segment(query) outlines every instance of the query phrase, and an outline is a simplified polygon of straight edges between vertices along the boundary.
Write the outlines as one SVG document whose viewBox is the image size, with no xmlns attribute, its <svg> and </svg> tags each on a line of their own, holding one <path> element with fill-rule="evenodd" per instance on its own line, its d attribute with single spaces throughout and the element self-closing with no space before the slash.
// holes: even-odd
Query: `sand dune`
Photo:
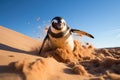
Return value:
<svg viewBox="0 0 120 80">
<path fill-rule="evenodd" d="M 107 48 L 95 49 L 92 44 L 86 43 L 86 45 L 82 45 L 79 41 L 74 40 L 75 46 L 75 50 L 72 52 L 66 49 L 61 49 L 59 48 L 55 50 L 49 50 L 48 47 L 45 47 L 45 48 L 42 55 L 40 56 L 38 56 L 38 52 L 41 44 L 41 41 L 40 40 L 36 40 L 24 35 L 12 30 L 8 29 L 4 27 L 0 26 L 0 80 L 107 80 L 105 79 L 114 80 L 120 80 L 120 47 L 112 48 Z"/>
</svg>

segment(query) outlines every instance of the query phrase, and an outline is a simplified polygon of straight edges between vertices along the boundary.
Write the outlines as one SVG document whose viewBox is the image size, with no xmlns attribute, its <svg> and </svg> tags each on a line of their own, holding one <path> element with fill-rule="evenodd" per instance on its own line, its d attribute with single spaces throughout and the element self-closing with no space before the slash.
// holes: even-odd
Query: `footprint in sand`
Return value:
<svg viewBox="0 0 120 80">
<path fill-rule="evenodd" d="M 14 57 L 14 55 L 8 55 L 8 57 Z"/>
</svg>

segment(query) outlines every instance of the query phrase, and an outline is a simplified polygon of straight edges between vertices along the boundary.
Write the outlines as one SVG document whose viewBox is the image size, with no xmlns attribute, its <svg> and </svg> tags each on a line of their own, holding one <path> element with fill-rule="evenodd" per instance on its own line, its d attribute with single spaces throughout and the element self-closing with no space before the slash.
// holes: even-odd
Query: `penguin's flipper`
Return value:
<svg viewBox="0 0 120 80">
<path fill-rule="evenodd" d="M 90 34 L 86 32 L 79 30 L 75 29 L 71 29 L 71 32 L 76 33 L 80 35 L 84 35 L 90 37 L 90 38 L 94 38 L 95 37 Z"/>
<path fill-rule="evenodd" d="M 40 55 L 45 43 L 48 38 L 48 34 L 47 34 L 43 41 L 40 49 L 39 54 Z"/>
</svg>

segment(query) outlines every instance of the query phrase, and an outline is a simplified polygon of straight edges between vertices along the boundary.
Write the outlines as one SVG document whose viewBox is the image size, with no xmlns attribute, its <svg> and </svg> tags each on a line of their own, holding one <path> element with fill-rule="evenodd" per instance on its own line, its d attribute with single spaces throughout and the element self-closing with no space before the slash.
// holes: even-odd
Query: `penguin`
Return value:
<svg viewBox="0 0 120 80">
<path fill-rule="evenodd" d="M 57 16 L 55 17 L 51 20 L 51 23 L 47 31 L 47 33 L 44 39 L 40 49 L 39 54 L 40 55 L 43 48 L 46 42 L 48 41 L 48 44 L 52 46 L 50 47 L 54 49 L 59 48 L 66 48 L 66 46 L 69 50 L 73 51 L 74 49 L 74 45 L 75 47 L 73 37 L 72 38 L 72 33 L 75 33 L 79 35 L 84 35 L 91 38 L 93 38 L 95 37 L 90 34 L 84 31 L 83 31 L 76 29 L 72 29 L 68 26 L 66 22 L 62 17 Z"/>
</svg>

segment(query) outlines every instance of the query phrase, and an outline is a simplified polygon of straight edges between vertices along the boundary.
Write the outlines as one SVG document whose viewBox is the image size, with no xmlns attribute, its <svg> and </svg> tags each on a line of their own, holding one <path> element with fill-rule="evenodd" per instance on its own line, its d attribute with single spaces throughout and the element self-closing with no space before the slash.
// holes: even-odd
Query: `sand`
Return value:
<svg viewBox="0 0 120 80">
<path fill-rule="evenodd" d="M 86 45 L 81 44 L 81 42 L 77 40 L 74 41 L 75 45 L 75 48 L 73 52 L 69 51 L 66 47 L 65 49 L 58 48 L 54 50 L 48 49 L 50 48 L 46 46 L 43 51 L 41 56 L 38 55 L 39 49 L 41 45 L 42 41 L 31 38 L 25 35 L 12 30 L 6 28 L 2 26 L 0 26 L 0 80 L 107 80 L 120 80 L 120 47 L 110 48 L 102 48 L 98 49 L 94 48 L 94 46 L 89 43 L 84 44 Z"/>
</svg>

